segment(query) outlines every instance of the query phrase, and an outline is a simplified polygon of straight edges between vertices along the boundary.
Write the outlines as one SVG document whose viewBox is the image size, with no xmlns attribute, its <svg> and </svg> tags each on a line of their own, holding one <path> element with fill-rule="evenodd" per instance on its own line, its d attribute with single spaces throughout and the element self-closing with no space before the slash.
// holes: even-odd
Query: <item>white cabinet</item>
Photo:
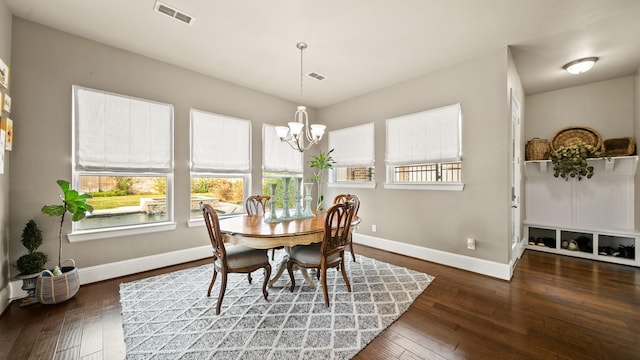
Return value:
<svg viewBox="0 0 640 360">
<path fill-rule="evenodd" d="M 638 241 L 640 234 L 634 230 L 634 180 L 638 159 L 637 155 L 607 159 L 588 159 L 589 164 L 594 167 L 594 176 L 590 179 L 584 178 L 580 181 L 574 179 L 566 180 L 553 177 L 553 164 L 549 161 L 525 161 L 525 203 L 525 235 L 529 242 L 528 248 L 543 251 L 631 265 L 640 266 L 638 251 Z"/>
</svg>

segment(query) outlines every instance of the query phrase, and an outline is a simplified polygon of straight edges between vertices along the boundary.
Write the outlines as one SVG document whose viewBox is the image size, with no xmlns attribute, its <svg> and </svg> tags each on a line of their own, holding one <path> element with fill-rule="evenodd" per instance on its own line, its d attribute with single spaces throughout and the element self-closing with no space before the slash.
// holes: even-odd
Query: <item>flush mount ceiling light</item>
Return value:
<svg viewBox="0 0 640 360">
<path fill-rule="evenodd" d="M 325 131 L 325 125 L 315 124 L 309 125 L 308 115 L 305 106 L 298 106 L 297 110 L 294 117 L 295 122 L 289 122 L 288 127 L 282 126 L 276 126 L 277 135 L 282 142 L 286 142 L 296 151 L 303 152 L 320 141 Z M 300 99 L 302 103 L 303 91 L 303 52 L 307 47 L 307 43 L 300 42 L 295 45 L 300 51 Z"/>
<path fill-rule="evenodd" d="M 589 71 L 594 65 L 598 59 L 598 57 L 587 57 L 570 62 L 563 66 L 563 69 L 572 74 L 580 74 Z"/>
</svg>

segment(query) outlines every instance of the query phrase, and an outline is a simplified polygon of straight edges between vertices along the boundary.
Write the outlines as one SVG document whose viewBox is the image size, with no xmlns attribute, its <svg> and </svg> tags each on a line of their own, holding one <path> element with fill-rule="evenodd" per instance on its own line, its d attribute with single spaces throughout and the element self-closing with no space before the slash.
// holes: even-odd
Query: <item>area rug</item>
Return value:
<svg viewBox="0 0 640 360">
<path fill-rule="evenodd" d="M 293 292 L 289 292 L 290 280 L 286 271 L 269 291 L 268 301 L 261 294 L 262 271 L 253 272 L 253 283 L 249 285 L 246 274 L 229 274 L 226 292 L 219 315 L 214 314 L 221 278 L 216 281 L 211 297 L 207 298 L 206 293 L 212 274 L 212 265 L 205 265 L 119 285 L 127 360 L 148 359 L 275 359 L 349 359 L 353 357 L 410 307 L 413 302 L 435 278 L 429 275 L 361 256 L 354 262 L 345 255 L 348 274 L 353 291 L 348 293 L 340 272 L 330 268 L 327 275 L 331 307 L 325 308 L 321 284 L 312 290 L 303 279 L 300 273 L 296 271 L 296 287 Z M 277 265 L 277 259 L 273 264 L 274 272 Z"/>
</svg>

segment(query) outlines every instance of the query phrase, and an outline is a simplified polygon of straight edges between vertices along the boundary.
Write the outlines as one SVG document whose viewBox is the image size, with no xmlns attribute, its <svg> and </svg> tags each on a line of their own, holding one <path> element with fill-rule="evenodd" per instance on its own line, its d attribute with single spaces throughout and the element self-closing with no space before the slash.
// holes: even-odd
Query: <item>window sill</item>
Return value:
<svg viewBox="0 0 640 360">
<path fill-rule="evenodd" d="M 463 191 L 464 187 L 464 183 L 430 183 L 428 184 L 384 184 L 385 189 L 410 190 L 424 190 L 447 191 Z"/>
<path fill-rule="evenodd" d="M 145 234 L 164 231 L 170 231 L 176 228 L 176 222 L 162 222 L 160 223 L 147 224 L 127 227 L 113 228 L 107 228 L 87 230 L 80 230 L 66 235 L 70 243 L 102 239 L 135 235 Z"/>
<path fill-rule="evenodd" d="M 332 183 L 328 183 L 327 186 L 330 188 L 360 188 L 375 189 L 376 187 L 376 182 L 336 182 Z"/>
<path fill-rule="evenodd" d="M 187 221 L 187 225 L 189 228 L 196 227 L 200 227 L 205 226 L 204 218 L 202 216 L 198 218 L 191 218 L 191 219 Z M 230 215 L 219 216 L 219 219 L 222 220 L 226 218 L 247 215 L 244 213 L 240 213 L 236 214 Z"/>
</svg>

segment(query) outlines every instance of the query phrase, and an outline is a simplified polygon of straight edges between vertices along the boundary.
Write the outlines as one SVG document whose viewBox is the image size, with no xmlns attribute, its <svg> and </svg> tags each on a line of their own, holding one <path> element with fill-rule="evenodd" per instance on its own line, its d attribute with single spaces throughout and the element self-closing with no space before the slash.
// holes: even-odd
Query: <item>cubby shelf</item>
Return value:
<svg viewBox="0 0 640 360">
<path fill-rule="evenodd" d="M 526 201 L 524 229 L 527 242 L 526 248 L 559 254 L 635 266 L 640 266 L 640 255 L 638 248 L 640 233 L 634 230 L 634 180 L 639 156 L 627 156 L 623 157 L 588 159 L 589 164 L 595 168 L 593 178 L 580 180 L 574 179 L 565 180 L 553 177 L 553 165 L 550 160 L 525 162 L 525 191 Z"/>
<path fill-rule="evenodd" d="M 528 240 L 526 248 L 538 251 L 542 251 L 571 256 L 635 266 L 640 266 L 638 248 L 638 232 L 620 232 L 590 231 L 583 229 L 559 228 L 546 225 L 525 224 L 525 235 Z"/>
</svg>

